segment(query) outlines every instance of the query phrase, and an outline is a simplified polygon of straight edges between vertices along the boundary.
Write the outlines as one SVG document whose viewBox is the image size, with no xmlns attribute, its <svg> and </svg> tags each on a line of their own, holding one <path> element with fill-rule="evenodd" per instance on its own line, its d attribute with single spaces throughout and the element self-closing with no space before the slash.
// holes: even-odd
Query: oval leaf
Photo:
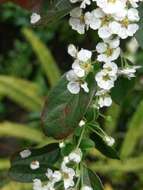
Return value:
<svg viewBox="0 0 143 190">
<path fill-rule="evenodd" d="M 100 179 L 96 174 L 97 173 L 95 173 L 91 170 L 85 167 L 83 167 L 82 174 L 83 174 L 82 178 L 83 184 L 81 185 L 92 187 L 93 190 L 104 190 L 103 184 L 102 183 Z"/>
<path fill-rule="evenodd" d="M 25 158 L 21 158 L 20 153 L 21 152 L 16 153 L 13 157 L 11 161 L 11 167 L 9 171 L 9 176 L 13 179 L 17 181 L 24 182 L 31 182 L 36 178 L 43 180 L 45 180 L 47 179 L 45 175 L 46 172 L 48 167 L 50 167 L 52 168 L 54 163 L 56 162 L 59 156 L 60 152 L 60 150 L 58 144 L 51 144 L 42 148 L 36 149 L 30 149 L 31 153 L 31 154 L 29 157 Z M 32 161 L 39 161 L 40 166 L 38 169 L 34 170 L 33 171 L 30 167 L 30 165 Z"/>
<path fill-rule="evenodd" d="M 52 89 L 50 93 L 42 115 L 42 121 L 44 130 L 46 135 L 49 136 L 53 137 L 57 139 L 61 139 L 66 137 L 71 134 L 78 125 L 79 121 L 82 119 L 88 108 L 92 100 L 95 93 L 95 83 L 92 75 L 89 75 L 87 81 L 88 79 L 90 85 L 89 86 L 90 92 L 88 93 L 84 93 L 82 89 L 80 93 L 76 95 L 71 94 L 68 90 L 67 87 L 68 80 L 67 82 L 66 77 L 64 75 L 55 88 Z"/>
</svg>

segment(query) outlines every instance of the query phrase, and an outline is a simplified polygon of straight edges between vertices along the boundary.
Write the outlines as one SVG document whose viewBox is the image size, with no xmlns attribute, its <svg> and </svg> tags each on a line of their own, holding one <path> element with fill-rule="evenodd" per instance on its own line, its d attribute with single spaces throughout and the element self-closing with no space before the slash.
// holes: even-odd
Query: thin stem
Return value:
<svg viewBox="0 0 143 190">
<path fill-rule="evenodd" d="M 104 137 L 100 134 L 100 133 L 96 131 L 92 128 L 89 126 L 87 127 L 93 132 L 97 134 L 102 138 Z"/>
<path fill-rule="evenodd" d="M 80 136 L 78 143 L 76 148 L 79 148 L 80 144 L 84 134 L 85 130 L 85 126 L 83 126 L 83 129 Z"/>
</svg>

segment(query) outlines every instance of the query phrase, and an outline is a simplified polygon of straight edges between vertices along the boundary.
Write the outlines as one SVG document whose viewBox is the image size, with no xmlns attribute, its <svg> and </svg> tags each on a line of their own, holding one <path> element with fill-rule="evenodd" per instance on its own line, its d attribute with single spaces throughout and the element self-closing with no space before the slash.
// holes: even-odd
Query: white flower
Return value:
<svg viewBox="0 0 143 190">
<path fill-rule="evenodd" d="M 33 182 L 33 190 L 42 190 L 42 183 L 40 179 L 34 179 Z"/>
<path fill-rule="evenodd" d="M 91 51 L 85 49 L 81 49 L 78 53 L 77 55 L 77 59 L 82 62 L 86 62 L 91 59 L 92 53 Z"/>
<path fill-rule="evenodd" d="M 21 151 L 20 154 L 21 158 L 26 158 L 30 156 L 31 155 L 31 151 L 28 149 Z"/>
<path fill-rule="evenodd" d="M 115 81 L 117 77 L 116 76 L 112 76 L 108 74 L 109 73 L 103 70 L 99 72 L 98 72 L 95 77 L 95 79 L 97 83 L 98 86 L 102 89 L 109 90 L 114 87 L 114 81 Z"/>
<path fill-rule="evenodd" d="M 75 173 L 74 169 L 70 168 L 69 168 L 65 166 L 66 167 L 62 167 L 62 177 L 64 184 L 64 188 L 67 190 L 69 188 L 74 186 L 74 181 Z"/>
<path fill-rule="evenodd" d="M 64 142 L 60 142 L 62 143 L 59 143 L 59 147 L 61 148 L 65 147 L 65 143 Z"/>
<path fill-rule="evenodd" d="M 77 76 L 78 77 L 83 77 L 90 72 L 91 68 L 92 68 L 91 64 L 91 60 L 92 52 L 86 49 L 81 49 L 79 52 L 73 44 L 70 44 L 68 47 L 68 52 L 74 59 L 75 57 L 75 60 L 72 65 L 72 68 L 74 72 Z"/>
<path fill-rule="evenodd" d="M 103 65 L 104 72 L 108 73 L 110 76 L 115 76 L 115 80 L 116 80 L 118 69 L 117 63 L 116 65 L 114 62 L 108 62 Z"/>
<path fill-rule="evenodd" d="M 79 123 L 79 127 L 83 127 L 85 125 L 85 121 L 83 120 L 82 119 Z"/>
<path fill-rule="evenodd" d="M 126 0 L 93 0 L 96 1 L 97 5 L 101 8 L 102 8 L 103 11 L 107 14 L 112 14 L 120 12 L 123 12 L 121 11 L 125 8 L 126 4 Z"/>
<path fill-rule="evenodd" d="M 77 56 L 78 51 L 76 47 L 72 44 L 71 43 L 68 47 L 68 54 L 72 56 L 74 58 L 78 57 Z"/>
<path fill-rule="evenodd" d="M 49 180 L 53 183 L 59 182 L 62 178 L 62 175 L 60 171 L 54 171 L 54 173 L 51 169 L 47 169 L 47 171 L 46 175 Z"/>
<path fill-rule="evenodd" d="M 113 146 L 114 142 L 115 144 L 115 139 L 109 136 L 105 136 L 105 138 L 104 139 L 108 146 Z"/>
<path fill-rule="evenodd" d="M 137 8 L 138 6 L 138 4 L 140 0 L 129 0 L 130 3 L 132 7 Z"/>
<path fill-rule="evenodd" d="M 41 16 L 40 15 L 36 13 L 32 13 L 31 18 L 31 22 L 30 20 L 31 24 L 34 24 L 38 22 L 41 18 Z"/>
<path fill-rule="evenodd" d="M 84 69 L 84 68 L 81 67 L 82 64 L 77 58 L 72 65 L 72 68 L 75 73 L 78 77 L 84 77 L 86 73 Z"/>
<path fill-rule="evenodd" d="M 111 18 L 111 16 L 110 15 L 106 15 L 100 8 L 97 8 L 90 12 L 85 13 L 85 21 L 86 25 L 94 30 L 97 30 L 98 28 L 98 33 L 99 37 L 103 39 L 107 39 L 107 38 L 111 37 L 112 33 L 112 31 L 109 26 Z"/>
<path fill-rule="evenodd" d="M 69 23 L 73 30 L 75 30 L 80 34 L 84 34 L 85 32 L 85 26 L 86 28 L 84 20 L 84 16 L 82 12 L 82 9 L 79 7 L 74 8 L 70 13 L 70 17 L 71 16 L 69 20 Z"/>
<path fill-rule="evenodd" d="M 76 163 L 80 163 L 82 157 L 82 153 L 80 149 L 77 149 L 75 150 L 68 155 L 70 156 L 68 156 L 70 161 L 72 161 Z"/>
<path fill-rule="evenodd" d="M 134 38 L 130 38 L 132 39 L 127 43 L 127 48 L 128 50 L 131 54 L 135 54 L 137 51 L 139 47 L 139 45 L 136 39 L 137 38 L 132 37 Z"/>
<path fill-rule="evenodd" d="M 81 88 L 87 93 L 89 92 L 88 86 L 87 82 L 83 82 L 79 80 L 78 76 L 75 74 L 74 70 L 69 70 L 71 71 L 67 72 L 66 76 L 68 81 L 70 82 L 67 84 L 67 89 L 73 94 L 77 94 L 79 93 Z"/>
<path fill-rule="evenodd" d="M 106 44 L 105 42 L 101 42 L 97 44 L 96 49 L 98 53 L 101 53 L 97 56 L 97 60 L 100 62 L 110 62 L 115 60 L 119 57 L 120 53 L 120 49 L 119 46 L 120 42 L 118 38 L 115 39 L 106 41 Z"/>
<path fill-rule="evenodd" d="M 131 9 L 125 9 L 124 11 L 125 13 L 123 17 L 119 17 L 117 16 L 115 17 L 116 21 L 113 21 L 109 26 L 111 30 L 112 30 L 114 34 L 117 34 L 120 38 L 125 39 L 129 36 L 133 36 L 139 28 L 138 24 L 134 23 L 137 22 L 138 22 L 140 18 L 139 17 L 138 10 L 133 8 L 129 8 Z"/>
<path fill-rule="evenodd" d="M 112 100 L 110 96 L 108 95 L 104 95 L 106 96 L 100 96 L 98 102 L 100 108 L 105 107 L 103 106 L 107 107 L 111 106 L 112 102 Z"/>
<path fill-rule="evenodd" d="M 135 77 L 136 70 L 142 67 L 140 66 L 129 66 L 131 67 L 127 67 L 118 71 L 119 75 L 123 75 L 127 77 L 129 79 Z"/>
<path fill-rule="evenodd" d="M 39 168 L 40 166 L 40 165 L 39 161 L 35 160 L 31 162 L 30 167 L 32 170 L 35 170 Z"/>
<path fill-rule="evenodd" d="M 89 26 L 94 30 L 96 30 L 100 28 L 102 24 L 102 21 L 105 16 L 104 12 L 99 8 L 95 9 L 94 10 L 90 12 L 86 12 L 85 15 L 85 23 Z"/>
<path fill-rule="evenodd" d="M 93 188 L 89 186 L 86 185 L 82 187 L 81 190 L 93 190 Z"/>
</svg>

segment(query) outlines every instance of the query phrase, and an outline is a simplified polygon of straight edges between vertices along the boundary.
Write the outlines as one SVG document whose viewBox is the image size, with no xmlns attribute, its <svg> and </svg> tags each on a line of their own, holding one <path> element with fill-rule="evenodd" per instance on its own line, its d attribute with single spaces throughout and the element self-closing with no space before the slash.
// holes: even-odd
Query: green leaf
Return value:
<svg viewBox="0 0 143 190">
<path fill-rule="evenodd" d="M 22 182 L 31 182 L 36 178 L 43 180 L 46 180 L 47 178 L 45 174 L 47 170 L 48 167 L 53 168 L 53 164 L 57 161 L 59 157 L 60 151 L 58 144 L 51 144 L 42 148 L 36 149 L 29 149 L 31 150 L 31 154 L 29 157 L 22 159 L 19 153 L 19 152 L 14 155 L 11 161 L 11 167 L 9 171 L 9 176 L 14 180 Z M 33 170 L 30 168 L 30 165 L 32 161 L 39 161 L 40 165 L 39 169 Z"/>
<path fill-rule="evenodd" d="M 32 188 L 32 184 L 23 184 L 15 182 L 11 182 L 5 185 L 5 186 L 0 189 L 2 190 L 31 190 Z"/>
<path fill-rule="evenodd" d="M 130 120 L 128 124 L 128 130 L 124 140 L 123 143 L 121 151 L 121 157 L 125 158 L 131 155 L 135 149 L 137 143 L 141 138 L 143 134 L 143 99 L 138 106 L 137 109 L 134 114 Z"/>
<path fill-rule="evenodd" d="M 5 122 L 0 123 L 0 137 L 7 136 L 15 137 L 25 139 L 33 142 L 40 143 L 46 142 L 47 143 L 51 143 L 55 140 L 48 138 L 44 138 L 44 136 L 42 132 L 31 127 L 32 126 L 26 126 L 28 125 L 21 124 L 10 122 L 5 121 Z"/>
<path fill-rule="evenodd" d="M 47 136 L 51 136 L 55 138 L 60 139 L 64 138 L 71 134 L 78 125 L 80 120 L 82 119 L 88 108 L 92 100 L 95 93 L 95 84 L 92 73 L 88 78 L 90 92 L 88 93 L 83 92 L 82 88 L 80 92 L 80 93 L 76 95 L 71 94 L 67 89 L 67 85 L 68 81 L 66 80 L 66 76 L 63 76 L 62 78 L 57 85 L 50 93 L 47 100 L 42 116 L 42 120 L 45 133 Z"/>
<path fill-rule="evenodd" d="M 95 146 L 95 145 L 94 141 L 88 138 L 83 138 L 80 144 L 80 148 L 83 150 L 89 149 L 90 148 L 94 148 Z"/>
<path fill-rule="evenodd" d="M 41 109 L 42 105 L 42 101 L 40 97 L 38 95 L 39 90 L 38 89 L 37 85 L 25 80 L 14 77 L 7 76 L 1 75 L 0 78 L 0 93 L 2 96 L 6 96 L 30 111 L 38 111 Z"/>
<path fill-rule="evenodd" d="M 45 73 L 51 86 L 54 86 L 60 78 L 60 73 L 59 68 L 58 68 L 54 59 L 50 51 L 42 41 L 35 35 L 33 31 L 27 28 L 24 28 L 22 31 L 27 40 L 29 41 L 39 60 L 43 69 L 43 70 Z"/>
<path fill-rule="evenodd" d="M 104 121 L 104 125 L 106 130 L 106 132 L 109 132 L 107 133 L 111 135 L 114 131 L 115 131 L 118 124 L 118 120 L 120 115 L 121 110 L 121 106 L 120 106 L 117 104 L 113 103 L 111 107 L 107 108 L 106 114 L 107 118 L 108 116 L 111 118 L 107 120 L 107 119 Z"/>
<path fill-rule="evenodd" d="M 103 184 L 102 183 L 100 179 L 96 174 L 97 173 L 95 173 L 91 170 L 85 167 L 83 167 L 82 174 L 83 175 L 82 178 L 82 185 L 84 186 L 88 186 L 93 188 L 93 190 L 104 190 Z"/>
<path fill-rule="evenodd" d="M 100 127 L 96 125 L 90 125 L 89 128 L 90 126 L 90 130 L 92 126 L 94 130 L 93 129 L 94 135 L 93 133 L 92 140 L 93 140 L 95 144 L 95 148 L 100 151 L 103 155 L 113 159 L 120 159 L 118 154 L 114 148 L 108 145 L 104 139 L 108 136 L 105 132 L 101 132 L 104 130 L 100 129 Z"/>
<path fill-rule="evenodd" d="M 127 173 L 131 172 L 135 173 L 143 170 L 143 154 L 139 154 L 141 155 L 133 158 L 129 158 L 121 161 L 122 160 L 111 160 L 111 159 L 104 161 L 99 161 L 92 163 L 88 163 L 88 167 L 97 172 L 99 172 L 103 174 L 107 173 L 109 174 L 111 172 L 120 172 L 124 173 L 127 172 Z"/>
<path fill-rule="evenodd" d="M 68 143 L 64 146 L 66 147 L 61 148 L 61 151 L 64 156 L 68 156 L 73 150 L 75 148 L 74 144 L 70 143 Z"/>
<path fill-rule="evenodd" d="M 133 88 L 135 83 L 135 79 L 132 79 L 130 80 L 126 78 L 119 78 L 115 83 L 115 87 L 111 90 L 111 94 L 112 98 L 117 104 L 121 104 L 129 94 Z"/>
<path fill-rule="evenodd" d="M 136 33 L 135 36 L 141 48 L 143 48 L 143 3 L 140 3 L 139 8 L 138 7 L 139 12 L 140 20 L 138 24 L 139 24 L 139 29 Z"/>
</svg>

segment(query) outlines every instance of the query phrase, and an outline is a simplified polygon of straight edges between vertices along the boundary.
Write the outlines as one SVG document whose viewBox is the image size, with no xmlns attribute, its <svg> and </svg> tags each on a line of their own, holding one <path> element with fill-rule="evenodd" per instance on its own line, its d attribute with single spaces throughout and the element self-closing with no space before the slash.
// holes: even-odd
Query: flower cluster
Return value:
<svg viewBox="0 0 143 190">
<path fill-rule="evenodd" d="M 64 157 L 60 167 L 60 170 L 56 170 L 54 171 L 48 168 L 46 173 L 45 174 L 46 178 L 47 176 L 48 183 L 44 185 L 43 185 L 41 180 L 39 179 L 34 179 L 33 182 L 33 190 L 54 190 L 56 189 L 56 185 L 60 182 L 63 182 L 63 189 L 68 190 L 74 190 L 75 188 L 77 179 L 80 177 L 80 174 L 77 169 L 79 164 L 80 164 L 82 157 L 82 153 L 80 149 L 78 148 L 77 148 L 69 154 L 70 155 Z M 92 188 L 88 186 L 84 185 L 81 189 L 84 190 L 92 190 Z"/>
<path fill-rule="evenodd" d="M 102 42 L 99 42 L 96 46 L 95 52 L 97 53 L 96 61 L 102 65 L 102 69 L 96 74 L 95 79 L 98 89 L 95 95 L 98 99 L 97 104 L 97 108 L 101 108 L 105 106 L 109 106 L 113 103 L 110 95 L 110 91 L 114 86 L 115 81 L 116 81 L 118 76 L 121 75 L 127 76 L 129 78 L 134 77 L 137 67 L 133 66 L 125 65 L 120 69 L 115 62 L 121 55 L 120 42 L 121 39 L 125 39 L 134 35 L 139 28 L 138 23 L 137 23 L 140 19 L 139 14 L 137 8 L 140 0 L 70 0 L 71 4 L 79 3 L 79 6 L 75 8 L 70 12 L 70 16 L 69 23 L 73 30 L 75 30 L 80 34 L 84 34 L 89 28 L 93 30 L 97 31 L 99 38 L 101 38 Z M 82 87 L 87 94 L 89 90 L 86 80 L 86 76 L 92 69 L 92 63 L 91 59 L 92 53 L 91 51 L 82 49 L 78 52 L 74 45 L 69 45 L 68 52 L 71 56 L 75 58 L 72 68 L 67 74 L 67 79 L 69 82 L 67 87 L 69 91 L 73 94 L 79 93 Z M 96 3 L 96 8 L 90 11 L 87 11 L 88 6 L 93 3 Z"/>
</svg>

